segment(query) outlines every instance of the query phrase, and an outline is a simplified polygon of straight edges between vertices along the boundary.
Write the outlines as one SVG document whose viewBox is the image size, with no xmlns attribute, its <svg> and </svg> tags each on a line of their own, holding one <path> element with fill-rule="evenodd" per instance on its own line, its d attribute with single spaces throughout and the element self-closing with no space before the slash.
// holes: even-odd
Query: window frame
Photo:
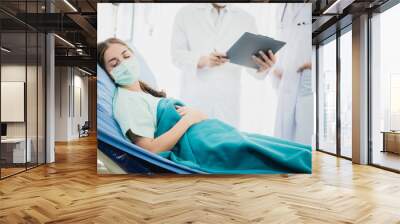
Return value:
<svg viewBox="0 0 400 224">
<path fill-rule="evenodd" d="M 11 18 L 23 23 L 23 30 L 17 32 L 25 35 L 24 39 L 25 47 L 23 50 L 25 54 L 24 56 L 25 64 L 24 107 L 24 128 L 25 132 L 23 137 L 25 142 L 25 163 L 23 168 L 19 171 L 6 175 L 2 172 L 1 161 L 0 164 L 0 180 L 2 180 L 38 167 L 47 163 L 47 158 L 47 94 L 47 46 L 48 42 L 47 37 L 48 33 L 35 28 L 15 17 L 11 14 L 0 7 L 0 11 L 10 16 Z M 36 121 L 31 125 L 36 125 L 36 136 L 32 136 L 32 141 L 35 137 L 37 142 L 36 147 L 36 159 L 35 163 L 28 162 L 27 154 L 28 124 L 27 92 L 28 74 L 28 34 L 32 34 L 36 36 L 35 46 L 36 59 L 33 63 L 36 67 L 34 74 L 36 75 L 36 90 L 34 94 L 36 95 Z M 39 90 L 39 85 L 38 78 L 39 72 L 38 68 L 39 64 L 39 42 L 40 40 L 43 48 L 40 52 L 44 55 L 41 55 L 44 61 L 41 73 L 44 90 L 42 94 L 43 98 L 42 101 L 43 105 L 41 105 L 44 113 L 43 117 L 41 117 L 41 121 L 44 126 L 43 129 L 43 142 L 42 149 L 43 155 L 41 155 L 43 162 L 39 162 L 39 145 L 38 141 L 39 137 L 39 100 L 38 96 Z M 36 4 L 36 13 L 39 13 L 39 2 L 47 4 L 47 1 L 41 0 L 35 0 L 35 1 L 28 2 Z M 11 33 L 17 33 L 6 31 L 0 30 L 0 47 L 2 44 L 2 34 Z M 28 13 L 27 6 L 28 1 L 20 1 L 25 4 L 25 18 L 29 12 Z M 1 52 L 0 54 L 0 83 L 1 81 L 1 69 L 3 60 Z M 48 6 L 45 7 L 45 12 L 48 12 Z M 0 145 L 0 159 L 1 157 L 1 143 Z M 43 38 L 39 38 L 40 35 Z"/>
<path fill-rule="evenodd" d="M 341 79 L 341 69 L 340 62 L 341 58 L 340 51 L 340 37 L 348 32 L 352 32 L 352 23 L 350 23 L 334 33 L 328 37 L 322 40 L 316 44 L 316 150 L 325 153 L 341 158 L 348 160 L 352 160 L 353 158 L 342 155 L 341 150 L 341 121 L 340 114 L 341 110 L 340 106 L 341 100 L 340 93 Z M 336 62 L 335 60 L 336 66 L 336 152 L 334 153 L 328 151 L 320 147 L 319 136 L 320 136 L 319 123 L 320 118 L 319 117 L 320 108 L 319 95 L 320 95 L 319 88 L 319 73 L 321 64 L 319 60 L 320 58 L 319 53 L 319 49 L 322 44 L 326 44 L 332 41 L 336 41 Z"/>
<path fill-rule="evenodd" d="M 368 142 L 368 146 L 367 159 L 368 165 L 385 170 L 397 173 L 400 173 L 400 170 L 378 164 L 373 162 L 373 155 L 374 151 L 373 144 L 372 116 L 373 116 L 372 110 L 373 104 L 372 99 L 372 95 L 374 90 L 372 87 L 372 79 L 373 73 L 372 75 L 373 67 L 372 69 L 373 60 L 372 62 L 373 46 L 373 37 L 372 33 L 373 29 L 372 24 L 372 20 L 376 14 L 381 14 L 390 9 L 398 5 L 400 1 L 396 0 L 388 0 L 377 8 L 368 11 L 368 17 L 367 24 L 368 22 L 367 28 L 368 27 L 367 33 L 368 47 L 367 62 L 368 66 L 367 71 L 367 84 L 368 82 L 367 90 L 368 88 L 367 105 L 368 109 L 367 114 L 368 123 L 367 125 L 367 129 L 368 137 L 367 135 Z"/>
</svg>

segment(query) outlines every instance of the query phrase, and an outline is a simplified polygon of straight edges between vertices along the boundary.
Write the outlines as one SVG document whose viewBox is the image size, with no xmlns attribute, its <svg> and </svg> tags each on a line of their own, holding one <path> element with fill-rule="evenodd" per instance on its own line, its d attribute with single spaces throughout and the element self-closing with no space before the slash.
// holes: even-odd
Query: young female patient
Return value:
<svg viewBox="0 0 400 224">
<path fill-rule="evenodd" d="M 158 154 L 173 161 L 205 172 L 214 173 L 307 173 L 311 173 L 311 147 L 271 137 L 241 132 L 226 124 L 216 119 L 208 119 L 206 115 L 196 109 L 185 106 L 178 101 L 167 98 L 164 92 L 155 90 L 140 80 L 140 66 L 134 52 L 122 40 L 111 38 L 98 44 L 98 62 L 117 86 L 113 99 L 113 114 L 125 136 L 135 144 L 147 150 Z"/>
<path fill-rule="evenodd" d="M 140 72 L 139 64 L 132 50 L 123 42 L 116 38 L 112 38 L 98 45 L 98 55 L 99 65 L 107 72 L 118 87 L 113 100 L 113 109 L 114 115 L 125 135 L 133 142 L 137 145 L 143 148 L 156 153 L 172 149 L 189 127 L 207 118 L 206 115 L 194 109 L 183 106 L 177 108 L 178 113 L 183 117 L 171 130 L 156 138 L 153 137 L 156 129 L 156 120 L 157 106 L 160 99 L 166 97 L 164 92 L 154 90 L 142 81 L 139 80 Z M 133 118 L 135 122 L 129 122 Z"/>
</svg>

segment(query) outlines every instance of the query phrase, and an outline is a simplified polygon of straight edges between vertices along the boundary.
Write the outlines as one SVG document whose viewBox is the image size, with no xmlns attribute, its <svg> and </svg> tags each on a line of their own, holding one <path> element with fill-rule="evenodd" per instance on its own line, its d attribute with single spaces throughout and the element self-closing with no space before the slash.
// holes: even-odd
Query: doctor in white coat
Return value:
<svg viewBox="0 0 400 224">
<path fill-rule="evenodd" d="M 313 117 L 314 109 L 311 70 L 312 39 L 311 34 L 311 4 L 304 3 L 290 4 L 285 3 L 278 11 L 279 21 L 279 39 L 284 41 L 288 44 L 282 49 L 280 56 L 280 60 L 275 67 L 274 74 L 275 83 L 278 88 L 278 96 L 277 115 L 275 125 L 275 136 L 289 140 L 305 144 L 311 144 L 314 127 L 314 121 Z"/>
<path fill-rule="evenodd" d="M 181 86 L 181 99 L 188 105 L 201 110 L 207 114 L 211 118 L 217 118 L 233 126 L 238 127 L 240 119 L 240 105 L 241 75 L 243 67 L 229 63 L 225 56 L 225 52 L 235 43 L 244 32 L 257 33 L 256 23 L 253 17 L 244 11 L 230 4 L 224 3 L 204 3 L 200 4 L 190 4 L 182 8 L 176 15 L 173 27 L 173 33 L 171 47 L 171 51 L 173 63 L 182 71 Z M 261 57 L 253 57 L 253 60 L 259 65 L 259 70 L 251 69 L 246 69 L 247 73 L 258 79 L 263 79 L 271 69 L 277 60 L 271 52 L 264 52 Z"/>
</svg>

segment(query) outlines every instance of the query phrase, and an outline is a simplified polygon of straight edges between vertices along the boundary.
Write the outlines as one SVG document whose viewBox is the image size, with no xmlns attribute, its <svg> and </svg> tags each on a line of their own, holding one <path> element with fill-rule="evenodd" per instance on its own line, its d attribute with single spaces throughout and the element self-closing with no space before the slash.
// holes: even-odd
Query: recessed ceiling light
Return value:
<svg viewBox="0 0 400 224">
<path fill-rule="evenodd" d="M 70 42 L 60 36 L 56 34 L 53 35 L 68 45 L 74 48 L 75 48 L 75 45 L 74 45 Z"/>
<path fill-rule="evenodd" d="M 4 47 L 1 47 L 1 49 L 0 47 L 1 51 L 3 51 L 7 53 L 10 53 L 12 51 Z"/>
<path fill-rule="evenodd" d="M 82 69 L 78 67 L 78 71 L 79 70 L 84 73 L 89 75 L 89 76 L 93 75 L 87 71 Z"/>
<path fill-rule="evenodd" d="M 65 2 L 73 11 L 78 12 L 78 11 L 68 0 L 64 0 L 64 4 Z"/>
<path fill-rule="evenodd" d="M 342 14 L 344 9 L 354 2 L 356 0 L 336 0 L 325 10 L 324 11 L 322 14 Z"/>
</svg>

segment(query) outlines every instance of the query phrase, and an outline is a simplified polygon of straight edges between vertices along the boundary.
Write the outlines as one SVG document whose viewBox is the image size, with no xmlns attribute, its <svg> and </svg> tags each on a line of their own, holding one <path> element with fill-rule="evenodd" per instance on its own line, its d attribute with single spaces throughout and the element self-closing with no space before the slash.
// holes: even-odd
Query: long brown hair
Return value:
<svg viewBox="0 0 400 224">
<path fill-rule="evenodd" d="M 121 40 L 117 38 L 110 38 L 100 43 L 98 43 L 97 48 L 97 57 L 98 63 L 100 66 L 111 78 L 114 82 L 114 80 L 111 75 L 110 75 L 106 69 L 104 56 L 106 51 L 111 45 L 112 44 L 118 44 L 122 45 L 126 47 L 133 53 L 133 51 L 126 43 Z M 143 91 L 152 95 L 156 97 L 166 97 L 166 93 L 163 91 L 158 91 L 152 88 L 147 84 L 143 81 L 139 80 L 140 87 Z"/>
</svg>

